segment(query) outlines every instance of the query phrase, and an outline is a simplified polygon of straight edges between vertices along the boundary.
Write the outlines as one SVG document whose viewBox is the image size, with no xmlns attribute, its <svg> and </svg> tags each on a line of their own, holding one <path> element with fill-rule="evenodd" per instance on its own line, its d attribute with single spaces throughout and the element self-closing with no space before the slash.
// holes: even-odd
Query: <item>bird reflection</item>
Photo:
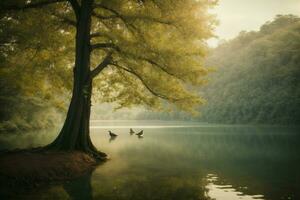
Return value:
<svg viewBox="0 0 300 200">
<path fill-rule="evenodd" d="M 109 143 L 113 142 L 116 138 L 117 137 L 110 137 L 109 139 Z"/>
<path fill-rule="evenodd" d="M 143 139 L 145 137 L 142 135 L 138 135 L 139 140 L 140 139 Z"/>
<path fill-rule="evenodd" d="M 143 138 L 144 132 L 143 134 L 143 130 L 142 130 L 139 132 L 135 134 L 137 135 L 139 139 Z"/>
</svg>

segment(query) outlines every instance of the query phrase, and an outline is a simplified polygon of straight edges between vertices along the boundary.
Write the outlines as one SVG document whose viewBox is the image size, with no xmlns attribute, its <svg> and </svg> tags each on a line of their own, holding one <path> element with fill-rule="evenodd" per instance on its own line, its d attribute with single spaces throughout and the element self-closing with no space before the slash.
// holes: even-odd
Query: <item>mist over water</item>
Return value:
<svg viewBox="0 0 300 200">
<path fill-rule="evenodd" d="M 28 198 L 61 199 L 170 199 L 206 199 L 229 200 L 242 199 L 246 200 L 257 199 L 299 199 L 300 177 L 300 137 L 298 127 L 270 126 L 235 126 L 211 124 L 204 124 L 193 122 L 137 121 L 109 121 L 93 120 L 91 124 L 91 136 L 95 146 L 109 155 L 111 159 L 99 166 L 90 174 L 77 180 L 47 187 L 36 191 L 30 191 L 23 195 Z M 32 147 L 47 144 L 54 138 L 59 129 L 57 128 L 52 130 L 48 130 L 20 135 L 1 135 L 0 142 L 1 148 L 17 148 Z M 144 138 L 129 134 L 129 127 L 137 131 L 144 129 Z M 112 140 L 107 133 L 108 129 L 120 136 Z"/>
</svg>

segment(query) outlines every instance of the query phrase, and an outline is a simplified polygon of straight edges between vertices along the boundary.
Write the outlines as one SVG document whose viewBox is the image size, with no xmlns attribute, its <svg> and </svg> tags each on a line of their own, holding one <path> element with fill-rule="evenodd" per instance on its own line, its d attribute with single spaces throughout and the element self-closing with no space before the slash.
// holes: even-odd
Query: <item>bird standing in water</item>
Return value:
<svg viewBox="0 0 300 200">
<path fill-rule="evenodd" d="M 141 132 L 136 133 L 137 136 L 143 136 L 143 130 L 139 131 Z"/>
<path fill-rule="evenodd" d="M 129 132 L 131 135 L 135 133 L 132 128 L 130 128 L 130 132 Z"/>
<path fill-rule="evenodd" d="M 110 130 L 109 132 L 108 130 L 110 137 L 117 137 L 118 135 L 114 133 L 113 134 Z"/>
</svg>

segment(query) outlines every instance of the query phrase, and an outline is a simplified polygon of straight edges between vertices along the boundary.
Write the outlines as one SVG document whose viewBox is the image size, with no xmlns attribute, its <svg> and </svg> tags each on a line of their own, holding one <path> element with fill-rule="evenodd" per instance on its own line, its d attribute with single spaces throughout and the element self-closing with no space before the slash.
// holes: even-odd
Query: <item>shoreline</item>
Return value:
<svg viewBox="0 0 300 200">
<path fill-rule="evenodd" d="M 31 187 L 36 187 L 53 183 L 66 181 L 78 178 L 85 175 L 93 170 L 98 165 L 102 163 L 96 160 L 84 152 L 76 151 L 67 152 L 57 151 L 42 151 L 34 152 L 27 150 L 21 150 L 19 151 L 14 151 L 2 153 L 0 155 L 0 186 L 2 191 L 5 188 L 13 188 L 23 186 L 30 188 Z"/>
</svg>

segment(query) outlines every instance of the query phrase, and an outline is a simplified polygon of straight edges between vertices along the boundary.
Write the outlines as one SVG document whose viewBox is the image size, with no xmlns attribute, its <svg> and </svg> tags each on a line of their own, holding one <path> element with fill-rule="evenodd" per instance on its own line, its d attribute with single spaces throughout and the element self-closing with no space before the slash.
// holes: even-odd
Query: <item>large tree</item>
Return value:
<svg viewBox="0 0 300 200">
<path fill-rule="evenodd" d="M 11 1 L 5 0 L 0 3 L 2 20 L 10 21 L 25 14 L 42 10 L 39 14 L 42 14 L 45 19 L 45 25 L 56 20 L 61 26 L 53 32 L 69 38 L 75 33 L 75 60 L 73 65 L 73 87 L 71 101 L 63 127 L 58 136 L 47 148 L 59 150 L 82 150 L 101 160 L 107 156 L 103 153 L 99 152 L 93 145 L 90 138 L 89 126 L 93 85 L 98 92 L 95 97 L 101 97 L 102 101 L 115 102 L 121 106 L 129 106 L 139 104 L 144 104 L 151 107 L 158 107 L 168 102 L 181 109 L 192 112 L 194 108 L 204 102 L 193 90 L 205 82 L 204 76 L 209 70 L 202 65 L 206 50 L 206 40 L 211 37 L 214 24 L 213 17 L 208 14 L 207 10 L 217 2 L 210 0 L 80 0 L 17 0 Z M 68 49 L 71 43 L 67 40 L 59 45 L 54 52 Z M 7 36 L 7 40 L 2 43 L 7 46 L 11 46 L 18 42 L 16 38 Z M 74 28 L 73 30 L 63 25 L 69 25 Z M 71 63 L 65 62 L 67 69 Z"/>
</svg>

